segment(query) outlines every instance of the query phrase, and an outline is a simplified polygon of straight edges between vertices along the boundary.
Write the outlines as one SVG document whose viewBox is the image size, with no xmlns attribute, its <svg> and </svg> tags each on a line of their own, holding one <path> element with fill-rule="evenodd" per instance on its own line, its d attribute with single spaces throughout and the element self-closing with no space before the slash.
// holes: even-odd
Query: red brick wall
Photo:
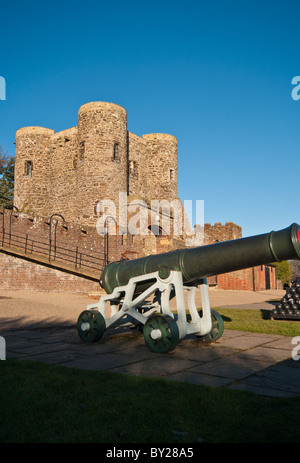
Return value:
<svg viewBox="0 0 300 463">
<path fill-rule="evenodd" d="M 53 218 L 51 226 L 51 238 L 54 243 L 55 231 L 56 229 L 56 240 L 57 246 L 74 250 L 78 247 L 80 251 L 90 255 L 99 255 L 99 258 L 103 257 L 104 251 L 104 238 L 97 233 L 96 229 L 77 226 L 70 223 L 64 223 L 61 218 Z M 2 237 L 3 222 L 7 241 L 9 230 L 15 235 L 10 244 L 15 247 L 18 243 L 24 243 L 24 238 L 27 233 L 29 238 L 29 247 L 31 239 L 48 245 L 50 236 L 50 222 L 49 218 L 45 218 L 34 216 L 34 217 L 24 214 L 19 214 L 15 211 L 5 210 L 4 217 L 2 209 L 0 212 L 0 237 Z"/>
<path fill-rule="evenodd" d="M 266 276 L 265 265 L 256 267 L 218 275 L 216 279 L 218 288 L 221 289 L 261 291 L 266 290 Z M 275 268 L 269 266 L 270 272 L 270 289 L 276 289 L 276 275 Z M 213 280 L 210 281 L 213 283 Z"/>
<path fill-rule="evenodd" d="M 0 253 L 0 288 L 10 290 L 24 290 L 39 291 L 60 292 L 83 293 L 83 294 L 100 290 L 99 284 L 93 281 L 79 277 L 78 276 L 54 269 L 18 258 Z"/>
<path fill-rule="evenodd" d="M 253 286 L 252 269 L 247 269 L 218 275 L 217 278 L 217 284 L 219 289 L 242 290 L 253 290 L 254 288 Z"/>
<path fill-rule="evenodd" d="M 256 272 L 255 273 L 255 286 L 257 291 L 265 290 L 266 286 L 266 266 L 259 266 L 255 268 Z M 276 270 L 275 268 L 270 266 L 269 268 L 270 282 L 270 289 L 276 289 Z"/>
</svg>

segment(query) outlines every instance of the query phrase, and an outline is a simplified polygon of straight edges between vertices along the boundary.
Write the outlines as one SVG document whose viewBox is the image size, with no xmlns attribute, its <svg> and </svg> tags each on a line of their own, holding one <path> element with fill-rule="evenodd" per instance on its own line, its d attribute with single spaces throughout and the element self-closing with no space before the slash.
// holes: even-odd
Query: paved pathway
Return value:
<svg viewBox="0 0 300 463">
<path fill-rule="evenodd" d="M 135 330 L 129 329 L 107 330 L 100 342 L 93 344 L 83 343 L 78 336 L 75 324 L 77 317 L 65 318 L 48 317 L 37 320 L 36 316 L 31 320 L 25 320 L 18 311 L 9 316 L 4 310 L 4 302 L 9 303 L 0 291 L 0 304 L 7 316 L 0 316 L 0 335 L 6 339 L 6 358 L 29 359 L 83 369 L 115 372 L 126 374 L 161 377 L 171 380 L 182 381 L 211 386 L 251 391 L 266 396 L 281 397 L 300 396 L 300 362 L 292 359 L 292 349 L 296 347 L 292 342 L 292 338 L 275 335 L 268 335 L 226 330 L 220 340 L 210 345 L 203 344 L 194 336 L 185 338 L 172 352 L 160 355 L 153 353 L 145 346 L 143 335 Z M 13 299 L 17 297 L 18 304 L 30 305 L 30 295 L 12 293 L 9 297 Z M 48 307 L 57 307 L 59 296 L 53 296 L 52 304 L 48 301 Z M 76 296 L 68 296 L 69 304 L 77 302 Z M 298 352 L 300 355 L 300 342 Z M 39 299 L 40 308 L 42 303 Z"/>
</svg>

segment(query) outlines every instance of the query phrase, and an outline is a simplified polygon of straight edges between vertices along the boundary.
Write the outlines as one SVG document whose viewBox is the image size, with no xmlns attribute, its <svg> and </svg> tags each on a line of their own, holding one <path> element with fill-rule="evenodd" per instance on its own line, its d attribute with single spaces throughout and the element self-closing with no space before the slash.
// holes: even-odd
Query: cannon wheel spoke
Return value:
<svg viewBox="0 0 300 463">
<path fill-rule="evenodd" d="M 77 323 L 77 327 L 78 333 L 80 337 L 83 341 L 88 343 L 93 342 L 99 341 L 103 335 L 105 330 L 105 320 L 101 313 L 97 310 L 84 310 L 79 316 Z"/>
<path fill-rule="evenodd" d="M 145 342 L 146 346 L 153 352 L 158 353 L 164 353 L 169 351 L 175 348 L 179 341 L 179 332 L 177 324 L 175 320 L 171 317 L 166 315 L 160 314 L 155 314 L 150 317 L 146 322 L 143 330 Z"/>
<path fill-rule="evenodd" d="M 211 310 L 212 324 L 212 328 L 210 332 L 206 335 L 200 338 L 205 342 L 210 343 L 217 341 L 223 334 L 224 330 L 224 322 L 222 317 L 219 313 L 214 310 Z"/>
</svg>

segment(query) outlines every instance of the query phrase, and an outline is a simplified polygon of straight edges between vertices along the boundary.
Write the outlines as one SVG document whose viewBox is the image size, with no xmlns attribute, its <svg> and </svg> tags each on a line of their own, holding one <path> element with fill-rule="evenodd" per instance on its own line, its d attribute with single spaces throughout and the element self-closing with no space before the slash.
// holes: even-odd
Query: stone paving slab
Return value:
<svg viewBox="0 0 300 463">
<path fill-rule="evenodd" d="M 300 369 L 295 366 L 300 364 L 291 359 L 292 363 L 282 362 L 284 363 L 274 365 L 267 369 L 247 378 L 244 380 L 231 386 L 232 389 L 245 390 L 251 391 L 258 394 L 266 395 L 276 397 L 291 397 L 300 395 Z"/>
<path fill-rule="evenodd" d="M 192 349 L 188 349 L 182 348 L 177 348 L 172 352 L 167 355 L 170 357 L 174 357 L 178 359 L 183 359 L 187 358 L 192 361 L 196 363 L 202 363 L 214 361 L 217 359 L 232 355 L 232 354 L 236 353 L 236 350 L 231 348 L 225 347 L 219 348 L 212 348 L 212 346 L 200 345 L 198 343 L 198 346 Z"/>
<path fill-rule="evenodd" d="M 77 358 L 77 359 L 61 363 L 65 366 L 73 368 L 78 368 L 86 370 L 94 370 L 105 371 L 109 370 L 113 371 L 114 369 L 123 367 L 129 365 L 133 360 L 124 355 L 111 352 L 113 353 L 105 353 L 104 355 L 86 356 Z"/>
<path fill-rule="evenodd" d="M 300 361 L 291 360 L 292 345 L 291 338 L 280 336 L 225 330 L 221 339 L 210 345 L 204 344 L 195 337 L 185 338 L 173 351 L 166 354 L 155 354 L 145 346 L 143 335 L 135 330 L 125 330 L 120 333 L 108 330 L 98 343 L 86 344 L 79 338 L 76 327 L 63 328 L 9 330 L 0 334 L 6 338 L 7 358 L 34 360 L 61 365 L 66 367 L 105 371 L 131 375 L 159 377 L 201 385 L 251 391 L 257 394 L 276 397 L 300 396 Z"/>
<path fill-rule="evenodd" d="M 187 370 L 189 371 L 184 371 L 168 376 L 168 380 L 174 380 L 199 385 L 203 385 L 213 387 L 222 387 L 229 386 L 232 382 L 232 378 L 228 378 L 199 373 L 191 370 Z"/>
<path fill-rule="evenodd" d="M 187 359 L 180 359 L 174 358 L 167 356 L 159 356 L 158 358 L 152 359 L 145 359 L 141 361 L 126 365 L 120 368 L 114 368 L 112 371 L 119 373 L 122 373 L 140 376 L 168 376 L 179 371 L 186 370 L 194 366 L 194 362 Z"/>
<path fill-rule="evenodd" d="M 134 331 L 107 330 L 100 342 L 93 344 L 86 344 L 79 338 L 76 328 L 77 317 L 90 301 L 87 295 L 17 291 L 0 290 L 1 303 L 0 320 L 0 336 L 5 336 L 6 346 L 6 357 L 34 360 L 63 366 L 136 375 L 155 376 L 175 381 L 184 381 L 196 384 L 245 390 L 266 396 L 279 397 L 300 396 L 300 360 L 296 361 L 291 358 L 292 350 L 295 346 L 291 344 L 292 338 L 274 335 L 265 335 L 234 330 L 225 330 L 222 338 L 212 345 L 205 345 L 195 337 L 186 337 L 171 353 L 159 355 L 152 352 L 145 346 L 143 335 Z M 232 291 L 210 290 L 210 299 L 211 307 L 233 307 L 271 310 L 274 306 L 273 301 L 282 297 L 285 291 Z M 196 306 L 202 306 L 199 299 Z"/>
<path fill-rule="evenodd" d="M 240 380 L 245 378 L 259 371 L 266 369 L 271 363 L 254 359 L 250 361 L 242 358 L 238 358 L 235 356 L 231 356 L 211 362 L 201 365 L 195 367 L 191 369 L 191 371 L 209 375 L 212 376 L 218 376 L 228 378 L 233 382 L 233 380 Z"/>
<path fill-rule="evenodd" d="M 281 338 L 280 336 L 251 333 L 245 333 L 245 331 L 242 335 L 230 337 L 231 338 L 224 338 L 221 343 L 223 347 L 224 346 L 230 347 L 241 350 L 248 349 L 255 347 L 255 346 L 264 344 L 271 341 L 277 340 Z"/>
<path fill-rule="evenodd" d="M 291 343 L 292 338 L 288 337 L 283 337 L 283 336 L 278 339 L 264 344 L 264 347 L 268 347 L 281 349 L 285 349 L 291 352 L 292 347 L 294 347 Z M 300 329 L 300 323 L 299 325 L 299 331 Z"/>
<path fill-rule="evenodd" d="M 278 349 L 280 348 L 273 349 L 269 347 L 259 346 L 252 349 L 240 352 L 235 357 L 238 359 L 244 359 L 249 361 L 258 360 L 262 360 L 269 363 L 273 364 L 290 358 L 290 351 L 283 349 Z"/>
</svg>

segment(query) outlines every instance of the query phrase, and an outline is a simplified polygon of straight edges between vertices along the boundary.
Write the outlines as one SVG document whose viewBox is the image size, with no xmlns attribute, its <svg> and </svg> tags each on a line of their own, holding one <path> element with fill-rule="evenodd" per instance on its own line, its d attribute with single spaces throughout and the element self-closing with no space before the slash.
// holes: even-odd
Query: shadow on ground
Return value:
<svg viewBox="0 0 300 463">
<path fill-rule="evenodd" d="M 76 323 L 51 317 L 40 320 L 26 320 L 26 317 L 17 317 L 13 320 L 3 316 L 0 320 L 0 335 L 6 339 L 7 358 L 25 360 L 33 360 L 75 368 L 106 371 L 137 376 L 156 377 L 202 385 L 251 391 L 266 396 L 286 397 L 300 395 L 299 372 L 300 363 L 291 359 L 291 346 L 288 339 L 277 335 L 266 335 L 225 329 L 223 336 L 213 344 L 202 343 L 196 336 L 187 336 L 177 345 L 173 351 L 162 354 L 157 354 L 149 350 L 145 345 L 143 334 L 139 330 L 126 327 L 106 330 L 101 340 L 95 343 L 84 343 L 78 336 Z M 262 310 L 262 317 L 268 317 L 268 311 Z"/>
</svg>

